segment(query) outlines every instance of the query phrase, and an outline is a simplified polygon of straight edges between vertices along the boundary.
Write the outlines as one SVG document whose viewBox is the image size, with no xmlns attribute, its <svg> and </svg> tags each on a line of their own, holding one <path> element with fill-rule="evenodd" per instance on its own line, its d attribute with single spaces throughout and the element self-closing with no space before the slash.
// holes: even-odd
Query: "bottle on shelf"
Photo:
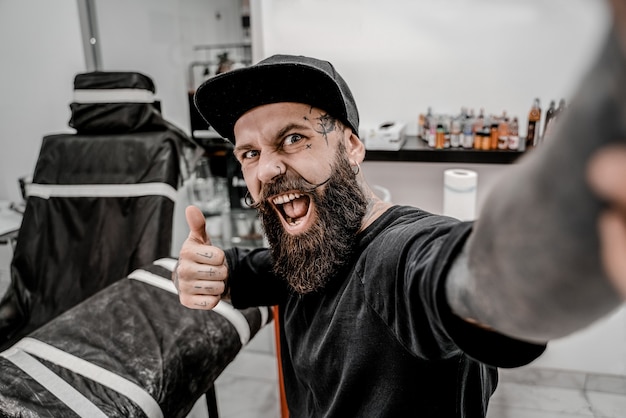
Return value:
<svg viewBox="0 0 626 418">
<path fill-rule="evenodd" d="M 494 117 L 491 118 L 490 127 L 490 139 L 489 148 L 487 149 L 494 150 L 498 148 L 499 129 L 499 125 L 498 120 Z"/>
<path fill-rule="evenodd" d="M 444 132 L 444 148 L 450 148 L 451 128 L 451 120 L 449 115 L 445 115 L 447 116 L 442 117 L 442 121 Z"/>
<path fill-rule="evenodd" d="M 426 131 L 427 142 L 429 147 L 435 148 L 436 144 L 436 120 L 429 106 L 428 111 L 426 117 L 426 121 L 428 128 Z"/>
<path fill-rule="evenodd" d="M 454 117 L 451 123 L 450 138 L 450 148 L 457 148 L 461 146 L 462 127 L 461 122 L 461 117 Z"/>
<path fill-rule="evenodd" d="M 559 104 L 554 114 L 553 118 L 553 122 L 555 122 L 557 118 L 558 118 L 562 117 L 563 112 L 566 110 L 566 106 L 565 99 L 560 99 Z"/>
<path fill-rule="evenodd" d="M 486 151 L 490 150 L 491 140 L 491 130 L 490 126 L 489 121 L 485 120 L 483 127 L 481 129 L 481 140 L 480 149 Z"/>
<path fill-rule="evenodd" d="M 445 136 L 443 124 L 441 120 L 439 120 L 436 126 L 436 135 L 435 144 L 434 148 L 439 149 L 444 149 L 445 145 Z"/>
<path fill-rule="evenodd" d="M 469 149 L 473 148 L 474 144 L 473 119 L 470 113 L 467 117 L 462 123 L 462 144 L 461 144 L 464 149 Z"/>
<path fill-rule="evenodd" d="M 474 141 L 474 149 L 482 149 L 482 144 L 483 140 L 482 135 L 482 131 L 484 123 L 484 116 L 482 108 L 479 114 L 474 121 L 473 125 Z"/>
<path fill-rule="evenodd" d="M 498 127 L 498 132 L 497 149 L 503 150 L 508 148 L 509 126 L 509 121 L 505 111 L 504 110 L 502 117 L 499 122 Z"/>
<path fill-rule="evenodd" d="M 428 137 L 430 128 L 429 124 L 432 118 L 432 108 L 428 107 L 426 114 L 419 114 L 418 125 L 418 136 L 424 140 L 428 140 Z"/>
<path fill-rule="evenodd" d="M 508 144 L 508 149 L 518 151 L 520 146 L 519 139 L 519 131 L 518 118 L 515 116 L 509 125 Z"/>
<path fill-rule="evenodd" d="M 459 115 L 456 117 L 461 120 L 465 120 L 468 116 L 468 111 L 466 107 L 461 107 Z"/>
<path fill-rule="evenodd" d="M 549 132 L 548 129 L 550 125 L 550 123 L 553 119 L 555 115 L 557 110 L 556 108 L 556 104 L 554 100 L 551 100 L 545 116 L 544 126 L 542 140 L 546 138 L 547 133 Z"/>
<path fill-rule="evenodd" d="M 459 114 L 446 113 L 434 114 L 429 106 L 428 112 L 419 114 L 418 123 L 419 137 L 427 142 L 429 148 L 438 149 L 457 148 L 483 150 L 503 150 L 512 149 L 511 141 L 516 147 L 519 143 L 519 119 L 515 118 L 514 134 L 510 134 L 511 120 L 505 110 L 500 114 L 486 114 L 482 107 L 476 117 L 473 109 L 462 107 Z M 510 139 L 511 135 L 515 138 Z"/>
<path fill-rule="evenodd" d="M 539 98 L 535 98 L 528 116 L 527 134 L 525 144 L 525 148 L 527 151 L 531 149 L 538 144 L 537 142 L 541 117 L 541 111 L 540 102 Z"/>
</svg>

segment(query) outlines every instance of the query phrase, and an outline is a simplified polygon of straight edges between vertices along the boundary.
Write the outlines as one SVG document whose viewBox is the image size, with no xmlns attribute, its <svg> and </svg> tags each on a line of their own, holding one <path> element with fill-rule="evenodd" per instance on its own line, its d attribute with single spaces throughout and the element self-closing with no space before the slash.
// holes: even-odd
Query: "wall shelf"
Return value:
<svg viewBox="0 0 626 418">
<path fill-rule="evenodd" d="M 497 164 L 510 164 L 516 161 L 525 152 L 521 151 L 501 150 L 484 151 L 471 149 L 435 149 L 429 148 L 425 142 L 416 136 L 407 136 L 406 144 L 398 151 L 368 150 L 366 152 L 365 161 L 389 161 L 412 162 L 433 162 L 456 163 Z"/>
</svg>

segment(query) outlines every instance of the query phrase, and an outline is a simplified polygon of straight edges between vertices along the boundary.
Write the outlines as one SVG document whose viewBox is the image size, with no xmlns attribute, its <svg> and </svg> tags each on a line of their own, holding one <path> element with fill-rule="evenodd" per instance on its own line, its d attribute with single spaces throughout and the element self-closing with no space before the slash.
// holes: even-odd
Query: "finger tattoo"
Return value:
<svg viewBox="0 0 626 418">
<path fill-rule="evenodd" d="M 199 273 L 206 273 L 210 276 L 214 276 L 216 273 L 214 269 L 212 267 L 208 269 L 210 270 L 198 270 Z"/>
<path fill-rule="evenodd" d="M 195 253 L 200 256 L 209 259 L 211 259 L 215 256 L 213 255 L 215 254 L 206 252 L 207 253 Z"/>
</svg>

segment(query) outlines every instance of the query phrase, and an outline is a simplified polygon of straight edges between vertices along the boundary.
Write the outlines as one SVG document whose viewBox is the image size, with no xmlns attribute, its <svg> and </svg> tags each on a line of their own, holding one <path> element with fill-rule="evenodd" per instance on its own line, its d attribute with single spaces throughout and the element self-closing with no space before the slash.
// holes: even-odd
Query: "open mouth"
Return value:
<svg viewBox="0 0 626 418">
<path fill-rule="evenodd" d="M 311 200 L 309 196 L 300 192 L 294 191 L 274 196 L 270 199 L 280 216 L 286 230 L 292 233 L 297 233 L 302 231 L 307 228 L 311 210 Z"/>
</svg>

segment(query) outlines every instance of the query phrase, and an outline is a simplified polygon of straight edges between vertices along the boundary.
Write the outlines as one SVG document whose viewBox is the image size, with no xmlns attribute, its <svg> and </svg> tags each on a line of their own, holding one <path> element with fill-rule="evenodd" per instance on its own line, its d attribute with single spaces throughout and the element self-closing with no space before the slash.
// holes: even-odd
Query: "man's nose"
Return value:
<svg viewBox="0 0 626 418">
<path fill-rule="evenodd" d="M 269 183 L 273 182 L 276 178 L 282 175 L 286 172 L 286 167 L 284 163 L 279 156 L 272 154 L 266 155 L 261 156 L 259 163 L 258 178 L 262 183 Z"/>
</svg>

